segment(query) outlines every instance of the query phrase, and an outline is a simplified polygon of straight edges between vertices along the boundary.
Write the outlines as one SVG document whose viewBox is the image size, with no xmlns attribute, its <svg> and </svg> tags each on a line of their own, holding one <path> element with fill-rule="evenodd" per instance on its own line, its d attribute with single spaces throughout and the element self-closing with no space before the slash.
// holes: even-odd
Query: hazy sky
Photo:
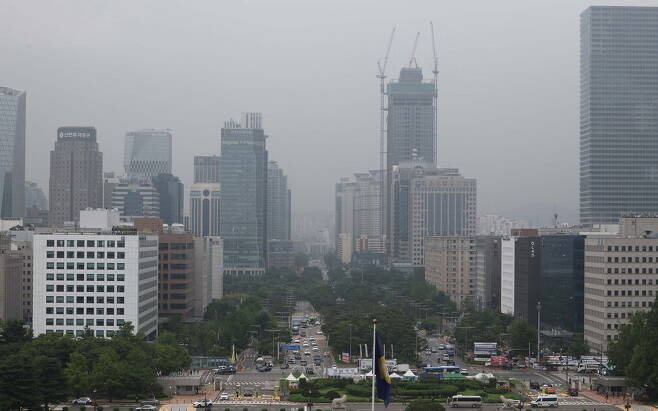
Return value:
<svg viewBox="0 0 658 411">
<path fill-rule="evenodd" d="M 512 0 L 451 0 L 415 1 L 411 0 L 185 1 L 111 1 L 105 0 L 51 1 L 1 0 L 0 85 L 28 91 L 27 176 L 48 191 L 49 151 L 53 148 L 57 127 L 64 125 L 94 125 L 98 130 L 105 170 L 121 172 L 125 131 L 143 128 L 171 128 L 174 132 L 174 173 L 191 184 L 194 155 L 219 154 L 222 122 L 245 111 L 262 111 L 271 159 L 278 160 L 289 176 L 296 211 L 333 209 L 334 184 L 339 177 L 379 167 L 379 93 L 376 62 L 383 57 L 391 27 L 397 28 L 387 72 L 394 77 L 409 60 L 415 32 L 422 31 L 416 58 L 430 77 L 432 56 L 428 21 L 435 21 L 439 53 L 439 166 L 459 167 L 466 176 L 478 178 L 478 206 L 483 213 L 506 212 L 543 203 L 567 216 L 576 215 L 578 182 L 578 91 L 579 15 L 588 5 L 658 5 L 658 1 Z"/>
</svg>

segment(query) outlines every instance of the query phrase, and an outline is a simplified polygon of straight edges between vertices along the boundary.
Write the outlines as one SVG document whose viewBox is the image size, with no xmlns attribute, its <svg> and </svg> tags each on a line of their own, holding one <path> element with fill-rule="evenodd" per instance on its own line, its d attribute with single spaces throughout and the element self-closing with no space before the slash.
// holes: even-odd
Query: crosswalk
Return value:
<svg viewBox="0 0 658 411">
<path fill-rule="evenodd" d="M 571 406 L 589 406 L 606 405 L 602 403 L 588 398 L 582 397 L 565 397 L 559 399 L 560 405 Z"/>
</svg>

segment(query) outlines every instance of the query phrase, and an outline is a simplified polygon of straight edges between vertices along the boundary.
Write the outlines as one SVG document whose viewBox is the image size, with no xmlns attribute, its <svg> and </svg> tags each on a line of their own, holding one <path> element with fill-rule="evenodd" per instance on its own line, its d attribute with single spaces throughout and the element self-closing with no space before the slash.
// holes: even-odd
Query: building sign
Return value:
<svg viewBox="0 0 658 411">
<path fill-rule="evenodd" d="M 300 350 L 300 346 L 298 345 L 283 345 L 282 347 L 281 345 L 281 350 L 286 351 L 296 351 Z"/>
<path fill-rule="evenodd" d="M 58 140 L 96 140 L 96 129 L 93 127 L 60 127 L 58 130 Z"/>
</svg>

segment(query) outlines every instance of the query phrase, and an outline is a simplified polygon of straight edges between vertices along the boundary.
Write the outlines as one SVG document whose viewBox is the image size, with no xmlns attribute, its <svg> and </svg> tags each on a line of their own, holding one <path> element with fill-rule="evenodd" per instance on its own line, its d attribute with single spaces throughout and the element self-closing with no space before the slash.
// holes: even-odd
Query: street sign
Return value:
<svg viewBox="0 0 658 411">
<path fill-rule="evenodd" d="M 300 346 L 298 345 L 283 345 L 282 347 L 281 345 L 281 350 L 286 351 L 291 351 L 300 350 Z"/>
</svg>

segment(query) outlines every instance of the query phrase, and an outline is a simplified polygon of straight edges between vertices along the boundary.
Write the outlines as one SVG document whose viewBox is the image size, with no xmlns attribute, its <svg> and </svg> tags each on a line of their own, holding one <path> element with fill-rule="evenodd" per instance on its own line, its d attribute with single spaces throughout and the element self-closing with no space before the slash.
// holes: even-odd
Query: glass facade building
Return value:
<svg viewBox="0 0 658 411">
<path fill-rule="evenodd" d="M 125 139 L 124 164 L 125 172 L 128 177 L 150 182 L 152 177 L 162 174 L 171 174 L 172 168 L 172 135 L 171 130 L 164 130 L 146 129 L 127 133 Z"/>
<path fill-rule="evenodd" d="M 541 319 L 543 324 L 576 333 L 582 333 L 584 324 L 584 245 L 585 235 L 568 235 L 547 235 L 541 236 L 541 265 L 539 287 L 539 299 L 543 304 Z"/>
<path fill-rule="evenodd" d="M 221 132 L 220 183 L 221 187 L 220 234 L 224 242 L 224 267 L 228 274 L 258 274 L 265 270 L 267 258 L 267 170 L 268 154 L 266 150 L 266 136 L 262 128 L 259 113 L 244 113 L 242 123 L 231 120 L 226 122 Z"/>
<path fill-rule="evenodd" d="M 183 224 L 184 192 L 184 185 L 179 178 L 170 174 L 160 174 L 152 179 L 153 185 L 159 194 L 159 203 L 160 217 L 165 224 Z"/>
<path fill-rule="evenodd" d="M 0 86 L 0 208 L 0 217 L 23 217 L 25 213 L 25 134 L 26 112 L 26 92 Z"/>
<path fill-rule="evenodd" d="M 658 8 L 648 7 L 597 7 L 589 7 L 581 15 L 580 75 L 581 79 L 580 124 L 580 223 L 585 224 L 604 224 L 617 223 L 619 217 L 625 214 L 656 213 L 658 209 L 658 96 Z"/>
</svg>

